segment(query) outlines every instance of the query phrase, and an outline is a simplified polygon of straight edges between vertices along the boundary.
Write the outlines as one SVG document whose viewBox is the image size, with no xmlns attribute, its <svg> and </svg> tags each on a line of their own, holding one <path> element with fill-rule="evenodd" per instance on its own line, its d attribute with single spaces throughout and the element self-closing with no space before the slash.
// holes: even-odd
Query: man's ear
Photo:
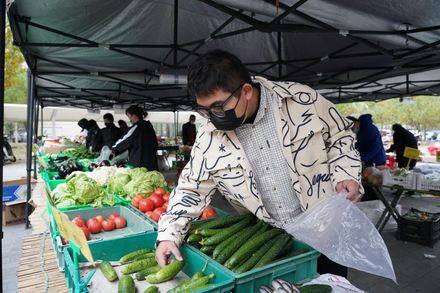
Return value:
<svg viewBox="0 0 440 293">
<path fill-rule="evenodd" d="M 242 88 L 242 95 L 244 95 L 245 99 L 249 101 L 252 97 L 253 91 L 255 90 L 250 83 L 245 83 Z"/>
</svg>

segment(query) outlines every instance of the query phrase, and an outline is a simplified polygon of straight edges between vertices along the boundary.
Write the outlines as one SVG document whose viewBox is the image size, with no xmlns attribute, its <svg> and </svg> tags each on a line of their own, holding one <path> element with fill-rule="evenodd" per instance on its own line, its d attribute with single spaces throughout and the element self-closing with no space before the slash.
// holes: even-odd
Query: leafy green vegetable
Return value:
<svg viewBox="0 0 440 293">
<path fill-rule="evenodd" d="M 108 183 L 108 190 L 113 193 L 120 194 L 124 194 L 124 188 L 131 180 L 131 176 L 124 171 L 124 172 L 117 170 L 114 175 L 109 178 Z"/>
<path fill-rule="evenodd" d="M 66 181 L 69 193 L 71 193 L 74 200 L 82 204 L 88 204 L 94 201 L 96 197 L 100 197 L 103 191 L 100 185 L 94 180 L 90 178 L 83 173 L 79 173 L 69 177 Z"/>
<path fill-rule="evenodd" d="M 59 185 L 52 191 L 51 196 L 57 208 L 89 204 L 95 207 L 100 207 L 104 205 L 109 205 L 111 206 L 115 204 L 115 199 L 111 194 L 107 194 L 99 184 L 94 180 L 83 173 L 78 173 L 69 177 L 64 184 Z"/>
</svg>

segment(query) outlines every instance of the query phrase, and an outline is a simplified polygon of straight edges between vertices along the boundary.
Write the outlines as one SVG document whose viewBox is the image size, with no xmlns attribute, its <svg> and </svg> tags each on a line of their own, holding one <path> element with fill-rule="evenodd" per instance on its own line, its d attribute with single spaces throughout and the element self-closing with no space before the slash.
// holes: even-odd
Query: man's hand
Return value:
<svg viewBox="0 0 440 293">
<path fill-rule="evenodd" d="M 157 245 L 156 250 L 155 258 L 161 268 L 165 266 L 169 263 L 169 257 L 172 253 L 175 257 L 177 261 L 178 259 L 179 261 L 183 260 L 183 258 L 177 246 L 174 241 L 164 240 L 166 241 L 162 241 Z"/>
<path fill-rule="evenodd" d="M 336 189 L 337 192 L 341 192 L 342 190 L 346 190 L 347 194 L 346 198 L 351 201 L 356 203 L 359 199 L 359 183 L 355 181 L 350 179 L 348 180 L 344 180 L 338 183 L 337 182 Z"/>
</svg>

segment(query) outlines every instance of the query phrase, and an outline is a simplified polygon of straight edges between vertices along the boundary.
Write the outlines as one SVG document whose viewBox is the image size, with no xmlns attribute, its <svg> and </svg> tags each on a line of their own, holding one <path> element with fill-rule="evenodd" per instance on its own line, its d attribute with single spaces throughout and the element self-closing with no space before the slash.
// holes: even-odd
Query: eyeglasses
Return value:
<svg viewBox="0 0 440 293">
<path fill-rule="evenodd" d="M 224 101 L 220 104 L 209 107 L 204 107 L 196 104 L 195 109 L 195 111 L 199 113 L 202 116 L 206 118 L 210 118 L 210 115 L 213 115 L 219 118 L 223 118 L 226 116 L 225 112 L 224 107 L 232 98 L 239 89 L 241 92 L 241 89 L 244 84 L 242 84 L 232 92 L 230 96 Z M 241 95 L 238 98 L 237 102 L 233 108 L 231 109 L 235 109 L 239 102 Z"/>
</svg>

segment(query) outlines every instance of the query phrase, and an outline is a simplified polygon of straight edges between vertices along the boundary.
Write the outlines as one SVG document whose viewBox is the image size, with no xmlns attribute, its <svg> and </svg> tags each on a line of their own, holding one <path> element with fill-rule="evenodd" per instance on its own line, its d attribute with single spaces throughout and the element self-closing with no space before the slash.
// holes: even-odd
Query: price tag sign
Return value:
<svg viewBox="0 0 440 293">
<path fill-rule="evenodd" d="M 67 240 L 72 241 L 78 246 L 81 252 L 88 261 L 93 264 L 94 262 L 87 240 L 82 230 L 70 221 L 66 215 L 55 208 L 51 207 L 53 215 L 59 229 L 61 236 Z"/>
<path fill-rule="evenodd" d="M 418 149 L 407 147 L 405 147 L 404 152 L 404 157 L 411 159 L 416 160 L 418 159 L 420 155 L 420 151 Z"/>
</svg>

